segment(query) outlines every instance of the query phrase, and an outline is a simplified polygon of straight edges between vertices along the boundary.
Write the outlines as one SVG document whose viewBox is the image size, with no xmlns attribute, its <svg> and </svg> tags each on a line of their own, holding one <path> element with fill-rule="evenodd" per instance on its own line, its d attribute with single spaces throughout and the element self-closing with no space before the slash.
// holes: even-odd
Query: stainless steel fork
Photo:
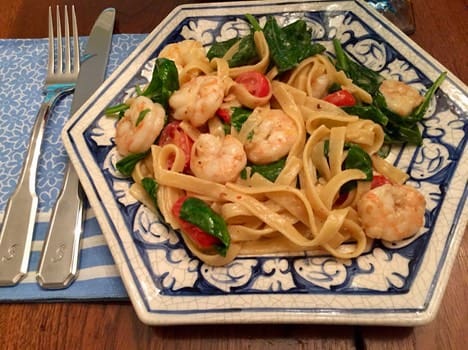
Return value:
<svg viewBox="0 0 468 350">
<path fill-rule="evenodd" d="M 67 6 L 64 7 L 64 40 L 62 36 L 59 5 L 56 10 L 56 39 L 54 39 L 54 30 L 52 8 L 49 6 L 48 22 L 49 32 L 48 65 L 44 88 L 46 96 L 38 112 L 31 134 L 30 141 L 18 184 L 7 204 L 0 233 L 0 286 L 9 286 L 17 284 L 27 273 L 31 246 L 35 223 L 38 200 L 35 187 L 37 167 L 44 130 L 48 116 L 56 101 L 61 97 L 73 91 L 78 77 L 79 69 L 79 48 L 77 24 L 74 5 L 71 9 L 72 15 L 72 38 L 70 38 L 70 26 Z M 63 40 L 66 47 L 61 46 Z"/>
</svg>

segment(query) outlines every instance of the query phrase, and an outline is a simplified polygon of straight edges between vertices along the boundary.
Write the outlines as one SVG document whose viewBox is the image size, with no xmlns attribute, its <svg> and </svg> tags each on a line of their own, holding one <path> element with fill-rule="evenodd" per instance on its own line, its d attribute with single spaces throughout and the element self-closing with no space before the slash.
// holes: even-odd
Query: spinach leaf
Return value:
<svg viewBox="0 0 468 350">
<path fill-rule="evenodd" d="M 316 44 L 312 43 L 312 31 L 308 29 L 305 21 L 299 20 L 281 29 L 274 17 L 269 16 L 263 30 L 267 42 L 270 50 L 270 55 L 272 60 L 278 69 L 280 73 L 287 71 L 293 68 L 300 62 L 306 58 L 324 51 L 325 47 L 320 44 Z"/>
<path fill-rule="evenodd" d="M 259 23 L 256 18 L 252 15 L 250 14 L 246 14 L 245 16 L 251 25 L 253 30 L 256 31 L 262 31 L 262 29 Z"/>
<path fill-rule="evenodd" d="M 422 137 L 421 133 L 417 124 L 408 127 L 404 126 L 400 126 L 399 129 L 399 133 L 403 140 L 408 143 L 416 145 L 422 145 Z"/>
<path fill-rule="evenodd" d="M 137 163 L 148 155 L 149 151 L 143 153 L 131 154 L 123 158 L 116 163 L 116 167 L 118 171 L 122 174 L 126 176 L 130 176 L 134 168 Z"/>
<path fill-rule="evenodd" d="M 256 48 L 254 39 L 252 34 L 250 34 L 241 39 L 239 45 L 239 49 L 232 57 L 228 62 L 229 67 L 237 67 L 252 64 L 260 60 Z"/>
<path fill-rule="evenodd" d="M 313 35 L 312 31 L 308 28 L 307 23 L 303 20 L 298 20 L 282 28 L 282 30 L 285 34 L 289 41 L 292 42 L 295 50 L 298 50 L 299 54 L 298 53 L 299 62 L 306 58 L 313 56 L 320 53 L 324 52 L 326 48 L 321 44 L 317 43 L 313 43 Z"/>
<path fill-rule="evenodd" d="M 147 113 L 148 113 L 152 110 L 148 109 L 146 109 L 140 112 L 136 122 L 135 121 L 135 126 L 138 126 L 144 119 Z"/>
<path fill-rule="evenodd" d="M 324 149 L 323 147 L 324 156 L 328 158 L 330 146 L 329 148 L 329 140 L 324 140 Z"/>
<path fill-rule="evenodd" d="M 123 114 L 126 110 L 130 108 L 130 106 L 124 103 L 121 103 L 119 104 L 107 107 L 104 111 L 105 115 L 111 116 L 114 115 L 118 115 L 119 117 L 123 116 Z"/>
<path fill-rule="evenodd" d="M 244 122 L 246 121 L 252 112 L 252 110 L 247 108 L 237 107 L 232 108 L 233 112 L 231 116 L 231 125 L 238 131 L 240 131 Z"/>
<path fill-rule="evenodd" d="M 348 144 L 348 153 L 346 158 L 344 162 L 344 169 L 358 169 L 362 171 L 366 174 L 366 181 L 371 181 L 373 177 L 372 161 L 368 153 L 364 151 L 361 147 L 355 144 Z"/>
<path fill-rule="evenodd" d="M 349 114 L 358 116 L 363 119 L 369 119 L 379 124 L 384 127 L 388 124 L 389 119 L 379 108 L 374 105 L 354 105 L 356 106 L 342 107 L 343 110 Z"/>
<path fill-rule="evenodd" d="M 252 31 L 263 31 L 270 50 L 270 57 L 281 73 L 293 68 L 301 61 L 306 58 L 321 52 L 325 51 L 325 47 L 317 43 L 312 43 L 312 33 L 304 20 L 299 20 L 281 28 L 272 16 L 268 17 L 265 27 L 262 29 L 253 15 L 245 14 L 252 27 Z M 258 61 L 259 57 L 257 52 L 253 33 L 252 33 L 240 39 L 236 38 L 213 44 L 208 51 L 207 56 L 210 60 L 215 57 L 223 57 L 230 48 L 235 44 L 239 42 L 239 49 L 228 62 L 230 67 L 252 64 Z"/>
<path fill-rule="evenodd" d="M 421 133 L 417 124 L 408 125 L 399 125 L 393 121 L 388 124 L 385 130 L 385 143 L 396 144 L 408 143 L 411 144 L 420 145 L 422 142 L 422 137 Z"/>
<path fill-rule="evenodd" d="M 338 91 L 342 89 L 342 86 L 339 84 L 335 82 L 334 81 L 330 87 L 329 87 L 327 92 L 329 93 L 327 94 L 330 94 L 334 92 Z"/>
<path fill-rule="evenodd" d="M 245 65 L 253 64 L 259 60 L 259 58 L 253 36 L 253 34 L 250 34 L 242 38 L 235 38 L 222 42 L 213 44 L 213 46 L 208 50 L 207 56 L 210 60 L 213 58 L 218 57 L 220 58 L 224 56 L 231 47 L 239 41 L 239 48 L 237 52 L 228 60 L 229 67 L 237 67 Z"/>
<path fill-rule="evenodd" d="M 364 172 L 366 176 L 365 181 L 372 181 L 373 175 L 372 161 L 368 153 L 363 150 L 359 145 L 351 143 L 345 142 L 344 148 L 348 150 L 348 153 L 343 163 L 342 168 L 345 169 L 358 169 Z M 340 189 L 340 193 L 344 194 L 349 192 L 356 187 L 357 181 L 354 180 L 344 184 Z M 324 141 L 324 155 L 328 158 L 329 148 L 329 140 Z"/>
<path fill-rule="evenodd" d="M 343 169 L 358 169 L 362 171 L 366 174 L 366 181 L 369 181 L 373 179 L 372 161 L 368 153 L 362 149 L 359 145 L 347 142 L 344 145 L 344 149 L 349 150 L 345 160 L 343 164 Z M 324 155 L 328 158 L 329 150 L 329 140 L 325 140 L 324 145 Z"/>
<path fill-rule="evenodd" d="M 336 61 L 335 65 L 338 70 L 342 70 L 348 77 L 353 80 L 354 84 L 362 88 L 368 92 L 373 95 L 377 92 L 379 88 L 381 83 L 384 79 L 380 74 L 350 59 L 344 51 L 341 44 L 339 40 L 335 38 L 333 41 L 336 57 Z"/>
<path fill-rule="evenodd" d="M 157 202 L 157 191 L 159 187 L 159 184 L 152 178 L 148 178 L 146 177 L 142 179 L 141 184 L 152 200 L 156 208 L 158 207 Z"/>
<path fill-rule="evenodd" d="M 221 121 L 223 129 L 225 135 L 229 135 L 231 132 L 231 125 L 229 123 L 222 121 Z"/>
<path fill-rule="evenodd" d="M 424 96 L 424 101 L 418 107 L 410 116 L 417 120 L 422 120 L 429 106 L 430 101 L 435 93 L 435 92 L 440 86 L 446 78 L 447 72 L 443 72 L 426 92 Z"/>
<path fill-rule="evenodd" d="M 171 60 L 164 58 L 158 58 L 155 63 L 150 83 L 142 93 L 142 95 L 148 97 L 154 102 L 160 103 L 164 108 L 168 109 L 168 101 L 173 92 L 179 89 L 179 85 L 178 72 L 175 63 Z"/>
<path fill-rule="evenodd" d="M 284 167 L 285 166 L 286 158 L 282 158 L 282 159 L 272 163 L 264 165 L 253 165 L 255 164 L 250 165 L 251 169 L 251 174 L 258 173 L 267 179 L 272 182 L 274 182 Z"/>
<path fill-rule="evenodd" d="M 230 39 L 220 42 L 215 42 L 210 48 L 207 53 L 207 56 L 209 60 L 213 59 L 214 58 L 222 58 L 234 44 L 236 44 L 241 38 L 236 37 L 231 39 Z"/>
<path fill-rule="evenodd" d="M 220 255 L 225 256 L 230 243 L 230 237 L 225 220 L 208 206 L 205 202 L 197 198 L 192 197 L 188 197 L 183 203 L 179 214 L 180 218 L 198 227 L 208 234 L 220 239 L 220 244 L 216 248 Z"/>
</svg>

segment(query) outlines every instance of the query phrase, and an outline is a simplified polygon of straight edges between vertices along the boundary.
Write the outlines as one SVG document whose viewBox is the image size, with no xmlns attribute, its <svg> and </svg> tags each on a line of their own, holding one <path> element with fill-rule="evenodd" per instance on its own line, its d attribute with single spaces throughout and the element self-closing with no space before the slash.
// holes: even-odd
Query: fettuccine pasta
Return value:
<svg viewBox="0 0 468 350">
<path fill-rule="evenodd" d="M 195 256 L 210 265 L 224 265 L 239 256 L 281 253 L 317 252 L 341 258 L 352 258 L 361 255 L 373 239 L 398 240 L 414 234 L 422 225 L 424 198 L 415 190 L 404 184 L 409 176 L 378 155 L 386 137 L 380 124 L 348 113 L 326 98 L 332 86 L 338 86 L 354 98 L 356 104 L 372 104 L 371 94 L 355 84 L 343 71 L 338 71 L 330 58 L 324 52 L 305 59 L 289 72 L 281 74 L 271 60 L 269 46 L 262 31 L 256 31 L 253 38 L 259 58 L 256 62 L 231 68 L 229 61 L 239 49 L 239 43 L 232 46 L 223 57 L 209 59 L 201 44 L 192 40 L 171 44 L 161 51 L 159 58 L 174 62 L 178 74 L 179 86 L 169 97 L 163 115 L 154 112 L 151 104 L 160 104 L 147 97 L 138 105 L 131 100 L 117 125 L 116 145 L 122 154 L 147 152 L 133 170 L 132 195 L 164 218 L 176 230 L 180 230 L 188 248 Z M 186 222 L 179 214 L 181 198 L 195 198 L 200 200 L 225 223 L 228 235 L 224 250 L 220 253 L 216 234 L 212 245 L 207 246 Z M 148 139 L 150 145 L 127 153 L 129 133 L 134 140 Z M 385 226 L 385 220 L 399 220 L 409 227 L 388 228 L 383 233 L 375 227 L 377 222 Z M 401 195 L 417 208 L 408 216 L 397 208 Z M 145 179 L 152 179 L 157 186 L 154 202 L 143 184 Z M 351 164 L 356 155 L 369 163 L 371 173 Z M 385 179 L 376 189 L 372 179 Z M 237 118 L 235 112 L 245 112 L 245 118 Z M 274 177 L 263 174 L 274 169 Z M 378 188 L 386 190 L 381 193 L 375 192 Z M 157 126 L 163 120 L 164 126 Z"/>
</svg>

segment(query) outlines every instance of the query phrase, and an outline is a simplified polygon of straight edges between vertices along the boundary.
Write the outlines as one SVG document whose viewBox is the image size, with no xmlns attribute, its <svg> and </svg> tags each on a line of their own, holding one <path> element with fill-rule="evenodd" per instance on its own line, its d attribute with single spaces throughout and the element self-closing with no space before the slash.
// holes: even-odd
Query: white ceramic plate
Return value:
<svg viewBox="0 0 468 350">
<path fill-rule="evenodd" d="M 105 107 L 122 101 L 135 84 L 144 82 L 151 73 L 151 62 L 164 44 L 190 38 L 197 39 L 208 45 L 214 41 L 244 34 L 248 30 L 244 14 L 249 13 L 263 20 L 267 14 L 274 15 L 282 25 L 300 18 L 305 19 L 313 29 L 317 40 L 331 49 L 330 41 L 334 37 L 340 38 L 346 50 L 358 60 L 387 76 L 399 78 L 424 90 L 445 69 L 380 15 L 362 1 L 285 1 L 257 2 L 246 2 L 191 5 L 176 8 L 138 47 L 135 51 L 74 116 L 66 126 L 62 135 L 68 152 L 96 214 L 134 306 L 141 320 L 148 324 L 230 323 L 322 323 L 401 325 L 414 325 L 429 322 L 436 314 L 466 224 L 467 212 L 466 208 L 468 160 L 465 152 L 468 102 L 466 86 L 450 73 L 431 105 L 424 123 L 424 143 L 422 147 L 403 147 L 392 152 L 392 160 L 409 173 L 411 183 L 423 192 L 427 201 L 426 224 L 417 237 L 392 246 L 378 242 L 359 258 L 342 262 L 328 256 L 308 256 L 304 254 L 283 256 L 240 257 L 228 266 L 215 268 L 205 265 L 191 255 L 177 234 L 127 194 L 129 182 L 115 170 L 114 121 L 102 115 Z"/>
</svg>

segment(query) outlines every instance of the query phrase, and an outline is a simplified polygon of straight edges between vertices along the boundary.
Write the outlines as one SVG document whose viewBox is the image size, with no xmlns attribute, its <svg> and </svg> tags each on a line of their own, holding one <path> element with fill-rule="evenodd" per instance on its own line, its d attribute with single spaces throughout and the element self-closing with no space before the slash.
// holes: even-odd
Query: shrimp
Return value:
<svg viewBox="0 0 468 350">
<path fill-rule="evenodd" d="M 126 110 L 122 119 L 117 123 L 115 140 L 117 149 L 122 156 L 126 156 L 130 154 L 143 153 L 149 149 L 159 135 L 164 125 L 165 119 L 165 110 L 159 103 L 155 103 L 150 99 L 144 96 L 140 96 L 134 99 L 129 99 L 130 108 Z"/>
<path fill-rule="evenodd" d="M 201 178 L 219 183 L 224 183 L 236 180 L 240 173 L 245 167 L 247 162 L 247 158 L 241 142 L 231 135 L 227 135 L 221 138 L 210 134 L 201 134 L 193 145 L 191 153 L 190 167 L 195 176 Z"/>
<path fill-rule="evenodd" d="M 190 122 L 193 126 L 197 127 L 201 126 L 214 116 L 216 112 L 223 102 L 224 94 L 224 87 L 220 78 L 216 76 L 198 76 L 181 86 L 179 90 L 175 91 L 169 99 L 169 104 L 173 111 L 173 117 L 178 120 L 185 120 Z"/>
<path fill-rule="evenodd" d="M 194 61 L 194 60 L 208 63 L 209 61 L 207 57 L 204 49 L 201 42 L 193 40 L 183 40 L 183 41 L 167 45 L 163 49 L 160 53 L 158 57 L 171 59 L 175 64 L 179 72 L 181 72 L 185 66 Z"/>
<path fill-rule="evenodd" d="M 289 153 L 297 138 L 297 129 L 293 120 L 285 113 L 281 110 L 277 109 L 263 109 L 259 112 L 260 121 L 251 131 L 244 146 L 248 159 L 255 164 L 266 164 L 277 161 Z"/>
<path fill-rule="evenodd" d="M 324 97 L 327 93 L 330 84 L 330 80 L 328 76 L 329 75 L 323 74 L 316 78 L 312 81 L 311 81 L 307 91 L 309 95 L 313 97 L 320 98 Z"/>
<path fill-rule="evenodd" d="M 387 104 L 388 108 L 393 112 L 403 117 L 407 116 L 417 107 L 423 102 L 424 98 L 419 94 L 418 90 L 413 87 L 406 84 L 400 81 L 394 80 L 384 80 L 380 86 L 379 90 L 383 95 Z"/>
<path fill-rule="evenodd" d="M 413 187 L 406 185 L 398 185 L 386 184 L 375 188 L 365 193 L 357 203 L 357 208 L 361 223 L 367 236 L 392 242 L 407 238 L 417 233 L 424 223 L 425 200 L 422 194 Z"/>
</svg>

